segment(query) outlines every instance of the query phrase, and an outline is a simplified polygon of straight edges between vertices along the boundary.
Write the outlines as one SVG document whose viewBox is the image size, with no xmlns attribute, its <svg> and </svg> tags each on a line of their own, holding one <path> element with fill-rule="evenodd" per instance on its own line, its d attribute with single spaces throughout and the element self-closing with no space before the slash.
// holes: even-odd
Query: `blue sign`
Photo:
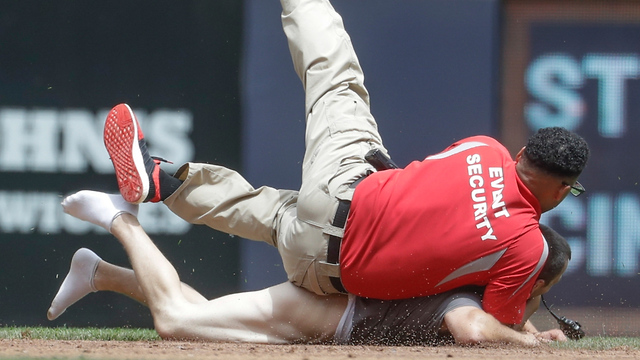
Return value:
<svg viewBox="0 0 640 360">
<path fill-rule="evenodd" d="M 592 155 L 580 181 L 588 190 L 583 197 L 566 199 L 558 208 L 543 216 L 543 220 L 570 239 L 574 257 L 562 283 L 562 298 L 573 305 L 603 305 L 616 306 L 640 304 L 637 294 L 640 283 L 640 169 L 634 155 L 640 152 L 640 122 L 636 120 L 640 115 L 640 31 L 639 25 L 610 22 L 585 22 L 533 22 L 530 27 L 530 57 L 524 76 L 524 83 L 528 97 L 524 109 L 524 119 L 531 132 L 545 126 L 563 126 L 582 135 L 590 144 Z"/>
</svg>

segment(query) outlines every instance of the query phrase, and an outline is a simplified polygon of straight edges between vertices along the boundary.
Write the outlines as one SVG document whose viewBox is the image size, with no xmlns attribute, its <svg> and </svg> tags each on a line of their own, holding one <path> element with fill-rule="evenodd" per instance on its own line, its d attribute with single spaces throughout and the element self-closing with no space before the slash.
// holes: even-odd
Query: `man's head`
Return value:
<svg viewBox="0 0 640 360">
<path fill-rule="evenodd" d="M 516 169 L 519 176 L 540 203 L 542 212 L 550 210 L 557 206 L 569 193 L 586 165 L 589 155 L 589 147 L 585 140 L 580 136 L 561 127 L 550 127 L 541 129 L 530 137 L 527 143 L 516 156 Z"/>
<path fill-rule="evenodd" d="M 562 275 L 565 271 L 571 258 L 571 250 L 570 246 L 564 237 L 549 227 L 540 223 L 540 229 L 547 243 L 549 251 L 547 259 L 537 279 L 532 292 L 531 297 L 544 294 L 561 279 Z"/>
</svg>

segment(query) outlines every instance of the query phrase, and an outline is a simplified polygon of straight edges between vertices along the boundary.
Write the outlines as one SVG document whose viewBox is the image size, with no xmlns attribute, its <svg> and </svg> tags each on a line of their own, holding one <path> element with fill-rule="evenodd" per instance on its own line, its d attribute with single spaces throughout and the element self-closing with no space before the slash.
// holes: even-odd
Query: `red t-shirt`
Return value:
<svg viewBox="0 0 640 360">
<path fill-rule="evenodd" d="M 427 157 L 424 161 L 411 163 L 405 169 L 389 170 L 371 174 L 356 187 L 341 248 L 340 261 L 342 282 L 349 292 L 360 296 L 382 299 L 399 299 L 436 294 L 465 285 L 484 285 L 483 308 L 503 323 L 516 324 L 521 322 L 527 300 L 537 277 L 547 257 L 547 245 L 539 229 L 540 204 L 515 173 L 515 163 L 506 149 L 494 139 L 484 136 L 475 136 L 455 143 L 441 153 Z"/>
</svg>

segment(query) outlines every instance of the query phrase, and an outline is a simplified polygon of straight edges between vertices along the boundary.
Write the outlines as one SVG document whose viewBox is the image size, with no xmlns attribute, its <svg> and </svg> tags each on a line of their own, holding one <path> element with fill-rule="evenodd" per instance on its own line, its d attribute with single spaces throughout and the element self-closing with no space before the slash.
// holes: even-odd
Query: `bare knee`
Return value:
<svg viewBox="0 0 640 360">
<path fill-rule="evenodd" d="M 172 308 L 158 309 L 152 311 L 155 329 L 159 336 L 164 340 L 189 339 L 189 334 L 185 330 L 189 327 L 185 323 L 184 316 L 180 316 L 181 312 L 179 307 L 170 307 Z"/>
</svg>

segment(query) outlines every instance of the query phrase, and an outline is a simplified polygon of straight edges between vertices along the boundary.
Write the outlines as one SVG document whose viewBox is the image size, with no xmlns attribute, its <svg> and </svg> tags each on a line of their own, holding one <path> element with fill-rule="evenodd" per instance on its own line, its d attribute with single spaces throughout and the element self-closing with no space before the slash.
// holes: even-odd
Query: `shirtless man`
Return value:
<svg viewBox="0 0 640 360">
<path fill-rule="evenodd" d="M 89 249 L 80 249 L 74 256 L 70 270 L 52 304 L 47 316 L 51 320 L 57 318 L 71 305 L 89 293 L 96 291 L 114 291 L 128 296 L 147 305 L 152 314 L 156 331 L 164 339 L 177 339 L 263 343 L 321 343 L 402 345 L 437 344 L 453 341 L 457 344 L 475 344 L 495 342 L 535 345 L 549 341 L 567 341 L 565 336 L 559 328 L 539 333 L 527 319 L 537 310 L 541 295 L 558 282 L 570 259 L 570 250 L 564 239 L 551 229 L 543 227 L 543 232 L 550 248 L 549 260 L 540 274 L 553 273 L 551 281 L 537 280 L 528 303 L 524 322 L 513 328 L 504 325 L 482 310 L 481 299 L 482 289 L 463 288 L 428 297 L 400 300 L 377 300 L 342 294 L 318 295 L 287 282 L 258 291 L 233 294 L 209 300 L 181 281 L 175 269 L 158 249 L 139 224 L 136 218 L 138 207 L 128 203 L 120 196 L 91 191 L 81 191 L 66 198 L 62 203 L 65 213 L 103 227 L 117 238 L 127 252 L 133 269 L 123 268 L 104 261 Z"/>
</svg>

